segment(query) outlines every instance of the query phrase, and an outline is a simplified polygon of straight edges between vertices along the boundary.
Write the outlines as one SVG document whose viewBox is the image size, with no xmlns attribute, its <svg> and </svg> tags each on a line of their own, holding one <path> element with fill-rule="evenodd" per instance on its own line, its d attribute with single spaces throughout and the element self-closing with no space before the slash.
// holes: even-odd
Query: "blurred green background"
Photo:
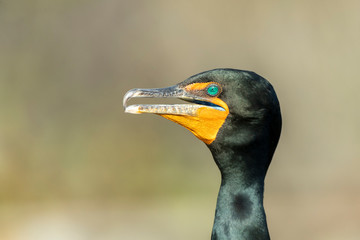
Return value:
<svg viewBox="0 0 360 240">
<path fill-rule="evenodd" d="M 265 202 L 270 232 L 273 239 L 358 239 L 360 235 L 360 110 L 360 46 L 360 2 L 355 0 L 335 1 L 230 1 L 183 1 L 55 0 L 11 1 L 1 0 L 0 6 L 0 239 L 20 240 L 59 239 L 73 240 L 92 239 L 210 239 L 217 193 L 220 182 L 220 175 L 206 146 L 185 129 L 165 119 L 151 115 L 131 115 L 123 113 L 122 98 L 128 89 L 139 87 L 165 87 L 179 82 L 194 74 L 215 68 L 224 67 L 252 70 L 265 77 L 274 85 L 281 103 L 283 116 L 283 131 L 278 148 L 267 176 Z"/>
</svg>

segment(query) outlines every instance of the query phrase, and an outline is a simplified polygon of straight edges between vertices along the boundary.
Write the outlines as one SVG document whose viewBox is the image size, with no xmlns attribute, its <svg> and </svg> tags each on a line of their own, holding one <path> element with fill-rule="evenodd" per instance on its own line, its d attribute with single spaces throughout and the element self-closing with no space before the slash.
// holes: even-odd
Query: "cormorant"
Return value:
<svg viewBox="0 0 360 240">
<path fill-rule="evenodd" d="M 194 135 L 205 143 L 210 150 L 221 173 L 221 185 L 218 196 L 211 239 L 216 240 L 230 239 L 235 240 L 261 240 L 270 239 L 266 221 L 266 217 L 263 205 L 264 179 L 278 142 L 280 135 L 282 122 L 279 103 L 275 92 L 272 86 L 267 80 L 253 72 L 233 69 L 215 69 L 195 75 L 176 85 L 167 88 L 147 89 L 133 89 L 127 92 L 123 101 L 126 113 L 154 113 L 177 123 L 191 131 Z M 189 104 L 143 104 L 126 106 L 128 100 L 135 97 L 178 98 L 191 103 Z"/>
</svg>

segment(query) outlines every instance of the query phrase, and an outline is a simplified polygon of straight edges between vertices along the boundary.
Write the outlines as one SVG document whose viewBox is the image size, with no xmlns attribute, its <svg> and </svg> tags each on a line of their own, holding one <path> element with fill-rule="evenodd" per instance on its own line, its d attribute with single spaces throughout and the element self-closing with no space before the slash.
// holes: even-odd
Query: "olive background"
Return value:
<svg viewBox="0 0 360 240">
<path fill-rule="evenodd" d="M 55 239 L 77 240 L 105 239 L 210 239 L 220 175 L 207 147 L 184 128 L 158 116 L 125 114 L 122 105 L 123 95 L 131 88 L 153 88 L 173 85 L 199 72 L 216 68 L 234 68 L 254 71 L 269 80 L 276 89 L 281 105 L 283 117 L 283 130 L 279 144 L 266 178 L 265 203 L 269 228 L 272 239 L 327 239 L 358 239 L 360 216 L 360 71 L 360 2 L 355 0 L 335 1 L 286 1 L 282 0 L 262 1 L 233 0 L 225 1 L 106 0 L 100 1 L 86 0 L 1 0 L 0 8 L 0 239 L 12 240 Z"/>
</svg>

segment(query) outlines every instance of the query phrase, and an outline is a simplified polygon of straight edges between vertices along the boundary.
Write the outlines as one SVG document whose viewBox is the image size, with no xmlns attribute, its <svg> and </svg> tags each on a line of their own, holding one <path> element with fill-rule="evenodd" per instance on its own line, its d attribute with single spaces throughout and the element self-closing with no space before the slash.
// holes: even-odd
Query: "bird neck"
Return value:
<svg viewBox="0 0 360 240">
<path fill-rule="evenodd" d="M 221 172 L 222 181 L 218 196 L 214 223 L 212 235 L 212 240 L 220 240 L 224 239 L 239 240 L 255 239 L 260 240 L 266 240 L 270 239 L 267 226 L 265 213 L 263 205 L 264 181 L 266 170 L 253 167 L 253 162 L 260 159 L 254 159 L 262 156 L 252 156 L 249 153 L 245 154 L 236 153 L 230 151 L 217 151 L 213 153 L 214 159 L 218 166 Z"/>
</svg>

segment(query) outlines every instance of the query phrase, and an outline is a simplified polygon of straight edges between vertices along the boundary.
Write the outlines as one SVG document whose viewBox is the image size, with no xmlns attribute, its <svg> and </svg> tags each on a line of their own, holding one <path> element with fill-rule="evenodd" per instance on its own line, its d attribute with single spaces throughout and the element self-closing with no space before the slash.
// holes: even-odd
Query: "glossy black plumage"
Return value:
<svg viewBox="0 0 360 240">
<path fill-rule="evenodd" d="M 196 75 L 184 82 L 199 82 L 214 81 L 222 84 L 223 90 L 219 97 L 228 104 L 230 112 L 225 122 L 220 129 L 214 142 L 208 145 L 215 161 L 221 172 L 222 180 L 217 202 L 215 218 L 211 240 L 229 239 L 233 240 L 238 239 L 258 240 L 270 239 L 267 227 L 265 213 L 263 206 L 264 181 L 267 170 L 278 142 L 281 130 L 281 116 L 279 103 L 275 91 L 269 82 L 260 76 L 252 72 L 229 69 L 218 69 Z"/>
<path fill-rule="evenodd" d="M 271 84 L 265 79 L 253 72 L 231 69 L 216 69 L 195 75 L 173 87 L 161 89 L 132 89 L 124 96 L 124 107 L 129 99 L 133 97 L 177 97 L 196 104 L 210 105 L 215 103 L 211 97 L 206 96 L 207 92 L 203 89 L 189 91 L 188 87 L 196 83 L 207 83 L 216 84 L 222 89 L 216 97 L 218 101 L 224 102 L 228 105 L 218 111 L 224 111 L 228 107 L 228 114 L 216 134 L 215 138 L 207 144 L 221 173 L 221 185 L 218 196 L 213 229 L 211 237 L 212 240 L 263 240 L 270 239 L 268 231 L 263 203 L 264 185 L 265 176 L 272 158 L 280 136 L 282 122 L 279 103 L 275 92 Z M 149 112 L 159 114 L 178 114 L 175 112 L 167 113 L 169 106 L 162 107 L 138 105 L 127 107 L 126 111 L 132 113 Z M 188 122 L 182 124 L 187 127 Z"/>
</svg>

